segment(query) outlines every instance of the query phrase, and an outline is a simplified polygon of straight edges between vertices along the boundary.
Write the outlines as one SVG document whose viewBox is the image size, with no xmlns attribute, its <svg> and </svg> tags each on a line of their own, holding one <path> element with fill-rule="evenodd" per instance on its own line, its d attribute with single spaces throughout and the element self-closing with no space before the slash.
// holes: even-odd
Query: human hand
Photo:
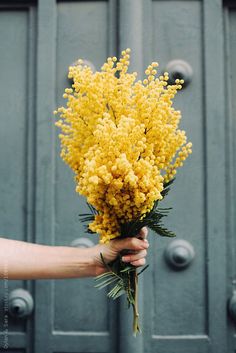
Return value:
<svg viewBox="0 0 236 353">
<path fill-rule="evenodd" d="M 145 265 L 146 261 L 147 249 L 149 246 L 148 242 L 146 238 L 148 234 L 148 231 L 146 227 L 143 227 L 137 235 L 136 237 L 129 237 L 124 239 L 118 238 L 112 240 L 107 244 L 99 244 L 94 247 L 94 259 L 96 271 L 95 269 L 96 275 L 98 275 L 107 272 L 107 269 L 102 262 L 100 254 L 102 253 L 105 262 L 108 263 L 116 259 L 119 254 L 122 250 L 127 250 L 130 252 L 126 255 L 122 256 L 122 261 L 129 263 L 137 267 Z"/>
</svg>

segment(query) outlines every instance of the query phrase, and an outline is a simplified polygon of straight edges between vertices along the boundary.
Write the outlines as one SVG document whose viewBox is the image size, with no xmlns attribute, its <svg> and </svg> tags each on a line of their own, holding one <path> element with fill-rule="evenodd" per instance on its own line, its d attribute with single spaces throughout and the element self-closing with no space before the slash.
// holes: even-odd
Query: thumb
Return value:
<svg viewBox="0 0 236 353">
<path fill-rule="evenodd" d="M 138 238 L 141 239 L 146 239 L 148 235 L 148 228 L 146 227 L 145 227 L 141 228 L 141 229 L 137 235 Z"/>
</svg>

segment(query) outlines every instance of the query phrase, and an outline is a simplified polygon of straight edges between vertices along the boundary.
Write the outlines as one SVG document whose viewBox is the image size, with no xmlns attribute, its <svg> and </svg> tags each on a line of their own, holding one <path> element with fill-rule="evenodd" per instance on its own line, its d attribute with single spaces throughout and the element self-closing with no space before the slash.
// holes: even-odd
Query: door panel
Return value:
<svg viewBox="0 0 236 353">
<path fill-rule="evenodd" d="M 85 234 L 84 228 L 81 223 L 78 215 L 87 211 L 86 203 L 75 191 L 73 174 L 60 158 L 60 144 L 58 136 L 59 131 L 54 125 L 55 120 L 52 113 L 56 107 L 65 104 L 62 97 L 65 88 L 71 84 L 67 77 L 68 73 L 68 67 L 74 63 L 79 57 L 89 61 L 96 69 L 100 68 L 109 53 L 114 53 L 116 37 L 114 29 L 115 21 L 115 7 L 113 1 L 84 1 L 64 2 L 43 5 L 39 12 L 39 26 L 42 31 L 42 36 L 46 35 L 44 28 L 44 12 L 47 7 L 53 17 L 53 21 L 49 25 L 47 32 L 51 32 L 52 36 L 48 39 L 47 44 L 51 48 L 55 61 L 49 58 L 51 66 L 47 69 L 56 74 L 50 77 L 45 74 L 44 79 L 52 89 L 52 97 L 46 97 L 52 108 L 51 112 L 46 104 L 43 114 L 51 122 L 46 124 L 42 131 L 42 138 L 45 139 L 45 131 L 47 127 L 50 132 L 45 143 L 45 150 L 40 153 L 43 161 L 47 159 L 45 174 L 50 175 L 53 181 L 52 188 L 44 201 L 39 194 L 44 209 L 50 207 L 51 213 L 46 220 L 42 218 L 42 222 L 47 223 L 48 235 L 47 239 L 43 237 L 42 231 L 38 229 L 38 240 L 52 244 L 69 246 L 73 241 L 82 236 L 94 243 L 98 241 L 97 237 Z M 116 342 L 115 332 L 116 320 L 115 306 L 109 305 L 105 293 L 94 289 L 94 279 L 72 279 L 66 280 L 43 281 L 37 290 L 38 300 L 38 312 L 43 320 L 42 307 L 45 315 L 49 315 L 47 309 L 49 304 L 51 308 L 50 319 L 42 333 L 39 322 L 36 331 L 36 352 L 41 353 L 43 346 L 41 339 L 46 338 L 48 352 L 109 352 L 115 350 Z M 47 307 L 41 296 L 45 290 L 49 301 Z M 48 183 L 43 176 L 43 186 L 38 186 L 39 191 L 42 187 L 47 188 Z M 38 125 L 43 116 L 39 113 L 38 118 Z M 43 91 L 41 100 L 45 102 L 44 93 Z M 52 149 L 48 155 L 48 145 Z"/>
<path fill-rule="evenodd" d="M 150 261 L 152 271 L 146 271 L 144 278 L 145 286 L 149 291 L 144 294 L 145 322 L 147 338 L 144 342 L 144 350 L 148 352 L 156 351 L 164 353 L 171 352 L 218 352 L 227 351 L 226 336 L 226 308 L 225 275 L 225 248 L 224 181 L 220 189 L 217 185 L 224 177 L 224 112 L 222 108 L 224 104 L 223 91 L 217 84 L 222 78 L 223 63 L 221 59 L 222 47 L 222 13 L 216 2 L 204 1 L 149 1 L 145 13 L 146 28 L 145 63 L 156 60 L 160 63 L 160 72 L 164 72 L 169 62 L 173 60 L 184 60 L 191 66 L 193 73 L 191 82 L 178 93 L 173 105 L 182 112 L 181 127 L 185 129 L 188 137 L 193 143 L 193 153 L 188 159 L 183 169 L 177 173 L 175 182 L 162 207 L 173 207 L 166 221 L 167 226 L 176 232 L 178 238 L 186 240 L 195 248 L 195 258 L 188 268 L 181 270 L 169 267 L 165 258 L 165 252 L 172 239 L 154 238 L 151 250 L 152 254 Z M 211 34 L 213 26 L 217 34 Z M 217 253 L 220 258 L 221 266 L 217 260 Z M 217 90 L 211 91 L 217 85 Z M 222 209 L 220 214 L 220 204 Z"/>
<path fill-rule="evenodd" d="M 167 266 L 161 255 L 171 240 L 156 239 L 154 247 L 159 255 L 154 257 L 154 266 L 157 270 L 153 291 L 155 295 L 154 303 L 155 321 L 152 334 L 159 335 L 185 335 L 206 334 L 206 300 L 205 283 L 207 279 L 205 269 L 205 241 L 204 216 L 205 212 L 204 179 L 205 162 L 204 153 L 204 122 L 202 113 L 203 107 L 202 82 L 202 53 L 201 18 L 202 4 L 197 1 L 192 2 L 180 1 L 153 1 L 153 55 L 160 63 L 160 69 L 162 73 L 170 60 L 181 59 L 187 62 L 193 69 L 193 75 L 192 80 L 188 86 L 178 93 L 175 99 L 174 106 L 182 111 L 182 118 L 181 127 L 185 130 L 188 137 L 193 143 L 193 154 L 189 157 L 184 166 L 177 174 L 173 187 L 166 200 L 165 205 L 174 206 L 167 219 L 169 227 L 175 231 L 178 238 L 185 239 L 193 245 L 196 253 L 193 264 L 185 270 L 177 272 Z M 171 285 L 175 290 L 170 290 Z"/>
<path fill-rule="evenodd" d="M 1 149 L 1 168 L 0 172 L 1 182 L 1 199 L 5 201 L 1 203 L 0 209 L 1 213 L 1 234 L 10 234 L 17 239 L 25 239 L 25 225 L 26 189 L 27 186 L 25 182 L 26 178 L 25 157 L 26 152 L 27 130 L 27 99 L 27 68 L 25 64 L 27 57 L 27 11 L 0 11 L 1 58 L 1 112 Z M 11 26 L 11 22 L 15 22 L 15 26 Z M 18 64 L 16 66 L 16 59 Z"/>
<path fill-rule="evenodd" d="M 35 17 L 33 7 L 20 6 L 9 8 L 0 5 L 0 104 L 1 108 L 0 117 L 0 197 L 1 201 L 0 208 L 0 233 L 2 237 L 27 241 L 33 241 L 33 177 L 34 173 L 33 160 L 34 148 L 32 141 L 34 134 L 34 116 L 33 112 L 34 104 L 33 73 L 32 69 L 34 60 L 35 50 L 33 42 Z M 1 336 L 0 351 L 16 352 L 16 347 L 18 352 L 28 352 L 31 346 L 30 335 L 32 331 L 32 317 L 25 320 L 12 318 L 8 310 L 8 299 L 11 291 L 17 288 L 24 288 L 32 292 L 32 284 L 21 280 L 8 281 L 7 267 L 3 269 L 4 278 L 0 285 L 0 298 L 1 302 L 0 325 Z"/>
<path fill-rule="evenodd" d="M 57 105 L 65 104 L 62 98 L 65 88 L 71 84 L 67 77 L 68 67 L 79 58 L 87 59 L 97 68 L 101 67 L 107 55 L 107 44 L 109 39 L 108 32 L 109 34 L 107 18 L 109 7 L 105 1 L 94 2 L 58 3 L 57 9 Z M 106 332 L 109 330 L 108 323 L 108 307 L 106 298 L 103 292 L 93 290 L 94 283 L 93 280 L 86 280 L 80 281 L 77 280 L 73 281 L 55 281 L 55 328 L 65 331 L 79 331 L 84 332 L 89 331 Z M 60 159 L 60 151 L 59 140 L 57 137 L 56 142 L 57 148 L 56 152 L 55 191 L 55 225 L 56 243 L 69 245 L 72 241 L 82 235 L 97 243 L 97 237 L 84 235 L 84 228 L 79 219 L 79 214 L 88 212 L 86 204 L 79 195 L 75 193 L 75 185 L 72 174 L 68 167 Z M 65 292 L 71 292 L 70 301 L 65 300 Z"/>
</svg>

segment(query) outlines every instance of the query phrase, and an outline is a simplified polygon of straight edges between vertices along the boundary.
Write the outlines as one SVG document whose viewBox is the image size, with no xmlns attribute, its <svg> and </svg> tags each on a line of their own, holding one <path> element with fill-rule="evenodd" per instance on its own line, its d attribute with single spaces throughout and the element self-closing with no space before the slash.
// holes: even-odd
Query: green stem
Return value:
<svg viewBox="0 0 236 353">
<path fill-rule="evenodd" d="M 139 320 L 138 303 L 138 277 L 137 270 L 135 270 L 134 273 L 134 303 L 132 304 L 133 308 L 133 333 L 136 338 L 136 336 L 137 332 L 141 332 L 139 325 Z"/>
</svg>

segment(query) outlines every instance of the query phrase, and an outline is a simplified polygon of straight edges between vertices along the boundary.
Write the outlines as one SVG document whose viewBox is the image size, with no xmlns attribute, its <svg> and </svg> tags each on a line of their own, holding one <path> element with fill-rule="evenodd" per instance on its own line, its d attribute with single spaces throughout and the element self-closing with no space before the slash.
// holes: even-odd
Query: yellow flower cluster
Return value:
<svg viewBox="0 0 236 353">
<path fill-rule="evenodd" d="M 154 62 L 145 70 L 146 79 L 136 81 L 137 73 L 127 73 L 131 49 L 125 49 L 118 61 L 116 57 L 109 57 L 99 72 L 93 72 L 89 66 L 84 65 L 82 60 L 78 60 L 77 65 L 69 67 L 68 77 L 74 80 L 71 88 L 66 88 L 63 97 L 67 99 L 67 107 L 61 107 L 53 113 L 60 113 L 61 118 L 55 123 L 63 130 L 60 135 L 62 150 L 60 155 L 75 173 L 76 191 L 87 198 L 88 202 L 98 211 L 94 221 L 88 227 L 93 231 L 100 234 L 100 242 L 107 242 L 111 239 L 119 236 L 120 224 L 142 217 L 153 208 L 155 200 L 162 200 L 163 183 L 172 179 L 176 173 L 176 169 L 181 166 L 191 151 L 192 144 L 187 142 L 185 132 L 178 129 L 181 113 L 172 107 L 172 101 L 178 89 L 181 89 L 183 81 L 178 79 L 174 85 L 168 85 L 168 72 L 156 78 L 158 63 Z"/>
</svg>

